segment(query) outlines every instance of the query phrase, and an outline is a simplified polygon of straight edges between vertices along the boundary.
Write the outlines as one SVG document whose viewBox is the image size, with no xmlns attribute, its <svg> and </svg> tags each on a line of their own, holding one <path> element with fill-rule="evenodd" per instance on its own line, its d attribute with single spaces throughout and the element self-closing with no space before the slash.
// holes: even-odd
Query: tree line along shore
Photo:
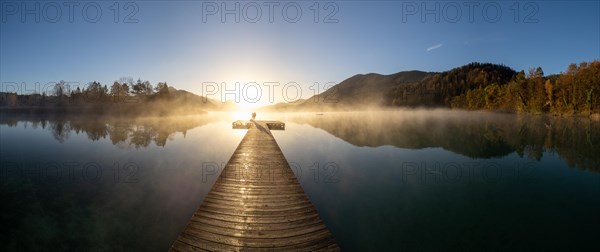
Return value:
<svg viewBox="0 0 600 252">
<path fill-rule="evenodd" d="M 278 111 L 328 111 L 343 110 L 388 109 L 398 107 L 428 107 L 473 110 L 485 110 L 502 112 L 536 114 L 547 114 L 563 116 L 586 116 L 600 120 L 600 60 L 570 64 L 565 72 L 546 76 L 540 67 L 518 72 L 505 65 L 486 63 L 472 63 L 443 72 L 407 71 L 389 75 L 371 74 L 353 76 L 341 82 L 324 92 L 301 102 L 278 104 L 267 106 L 265 110 Z M 140 79 L 136 81 L 129 77 L 115 81 L 110 87 L 95 81 L 83 88 L 77 87 L 73 89 L 63 81 L 56 83 L 50 93 L 18 94 L 14 92 L 0 92 L 0 110 L 18 112 L 63 113 L 86 113 L 91 112 L 99 114 L 153 115 L 191 114 L 224 109 L 227 104 L 171 87 L 165 82 L 160 82 L 155 85 Z"/>
</svg>

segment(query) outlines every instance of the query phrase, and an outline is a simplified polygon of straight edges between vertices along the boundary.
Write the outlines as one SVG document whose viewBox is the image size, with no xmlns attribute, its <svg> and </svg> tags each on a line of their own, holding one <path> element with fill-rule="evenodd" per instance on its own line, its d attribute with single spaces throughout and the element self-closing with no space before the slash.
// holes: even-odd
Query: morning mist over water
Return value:
<svg viewBox="0 0 600 252">
<path fill-rule="evenodd" d="M 599 208 L 600 182 L 598 148 L 600 123 L 589 120 L 435 109 L 419 110 L 313 113 L 261 113 L 257 119 L 283 118 L 287 122 L 286 131 L 272 131 L 298 180 L 340 245 L 358 250 L 380 248 L 432 249 L 440 245 L 461 249 L 493 246 L 507 249 L 518 244 L 525 247 L 553 246 L 559 248 L 573 247 L 572 241 L 584 243 L 594 240 L 594 231 L 600 220 L 595 214 Z M 233 113 L 209 113 L 204 115 L 155 118 L 46 117 L 37 115 L 3 115 L 0 125 L 3 134 L 2 151 L 4 198 L 19 210 L 6 221 L 19 229 L 2 237 L 22 243 L 30 242 L 24 233 L 47 240 L 36 240 L 35 245 L 69 240 L 69 247 L 142 248 L 163 250 L 169 247 L 208 192 L 246 131 L 231 128 L 230 120 L 241 115 Z M 588 223 L 590 227 L 564 233 L 563 228 L 572 230 L 580 223 Z M 129 232 L 137 232 L 139 239 L 122 240 Z M 431 243 L 408 243 L 426 235 Z M 144 214 L 129 210 L 144 205 Z M 562 204 L 578 204 L 579 208 L 563 208 Z M 42 230 L 35 228 L 41 222 L 49 228 Z M 536 232 L 541 226 L 546 230 L 542 235 Z M 369 226 L 367 233 L 355 232 Z M 245 174 L 249 177 L 262 176 L 258 174 Z M 20 142 L 34 143 L 24 147 Z M 512 234 L 503 238 L 503 231 Z M 479 237 L 473 241 L 464 237 Z M 81 235 L 81 228 L 89 231 Z"/>
</svg>

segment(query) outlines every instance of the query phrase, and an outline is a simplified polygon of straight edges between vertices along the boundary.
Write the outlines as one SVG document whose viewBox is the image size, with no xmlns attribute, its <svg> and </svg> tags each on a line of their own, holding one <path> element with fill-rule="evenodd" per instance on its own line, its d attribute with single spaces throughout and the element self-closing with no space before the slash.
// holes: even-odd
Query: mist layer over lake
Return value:
<svg viewBox="0 0 600 252">
<path fill-rule="evenodd" d="M 273 131 L 274 136 L 308 196 L 343 250 L 350 251 L 403 249 L 407 250 L 488 249 L 572 249 L 599 250 L 597 238 L 600 223 L 600 123 L 578 118 L 561 118 L 439 110 L 325 113 L 259 114 L 257 118 L 286 121 L 286 131 Z M 49 248 L 83 250 L 135 250 L 166 251 L 200 204 L 245 133 L 231 128 L 232 120 L 250 118 L 244 114 L 210 113 L 198 116 L 162 118 L 93 118 L 45 117 L 17 114 L 3 114 L 0 120 L 2 176 L 0 182 L 0 193 L 4 201 L 2 205 L 2 250 L 41 250 Z"/>
</svg>

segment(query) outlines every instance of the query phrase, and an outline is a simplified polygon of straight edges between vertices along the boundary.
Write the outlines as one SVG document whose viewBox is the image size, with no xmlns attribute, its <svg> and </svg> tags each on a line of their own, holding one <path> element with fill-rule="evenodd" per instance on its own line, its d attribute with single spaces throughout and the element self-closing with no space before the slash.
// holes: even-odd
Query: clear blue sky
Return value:
<svg viewBox="0 0 600 252">
<path fill-rule="evenodd" d="M 132 6 L 120 1 L 118 15 L 112 1 L 83 2 L 70 6 L 57 2 L 30 2 L 26 3 L 2 1 L 0 41 L 1 66 L 0 73 L 2 83 L 25 83 L 28 89 L 33 89 L 35 83 L 44 84 L 61 80 L 85 84 L 91 81 L 99 81 L 110 86 L 113 81 L 125 76 L 147 80 L 154 84 L 166 80 L 171 86 L 201 94 L 205 82 L 225 83 L 234 89 L 234 82 L 249 83 L 279 82 L 282 86 L 276 87 L 275 102 L 282 101 L 280 87 L 294 81 L 302 88 L 302 95 L 305 99 L 314 93 L 313 83 L 339 82 L 355 74 L 374 72 L 388 74 L 406 70 L 443 71 L 475 61 L 505 64 L 517 70 L 541 66 L 546 74 L 563 72 L 569 64 L 600 58 L 600 4 L 596 1 L 516 2 L 512 1 L 481 2 L 476 5 L 463 1 L 332 2 L 319 2 L 319 22 L 315 22 L 314 1 L 282 2 L 275 6 L 271 17 L 269 2 L 238 2 L 155 1 L 135 2 Z M 239 4 L 240 23 L 235 22 L 235 14 L 226 14 L 222 23 L 223 7 L 234 9 Z M 293 24 L 297 6 L 303 12 Z M 323 22 L 332 11 L 331 20 L 337 23 Z M 130 20 L 137 23 L 123 23 L 131 12 Z M 256 19 L 257 6 L 262 15 Z M 101 15 L 96 15 L 97 9 L 101 10 Z"/>
</svg>

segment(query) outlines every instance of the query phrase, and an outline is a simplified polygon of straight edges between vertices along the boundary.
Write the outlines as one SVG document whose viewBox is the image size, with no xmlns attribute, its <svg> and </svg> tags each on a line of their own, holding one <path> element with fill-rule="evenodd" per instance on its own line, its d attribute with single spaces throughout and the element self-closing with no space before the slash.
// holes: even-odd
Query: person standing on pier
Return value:
<svg viewBox="0 0 600 252">
<path fill-rule="evenodd" d="M 256 112 L 252 112 L 252 119 L 254 120 L 256 116 Z"/>
</svg>

